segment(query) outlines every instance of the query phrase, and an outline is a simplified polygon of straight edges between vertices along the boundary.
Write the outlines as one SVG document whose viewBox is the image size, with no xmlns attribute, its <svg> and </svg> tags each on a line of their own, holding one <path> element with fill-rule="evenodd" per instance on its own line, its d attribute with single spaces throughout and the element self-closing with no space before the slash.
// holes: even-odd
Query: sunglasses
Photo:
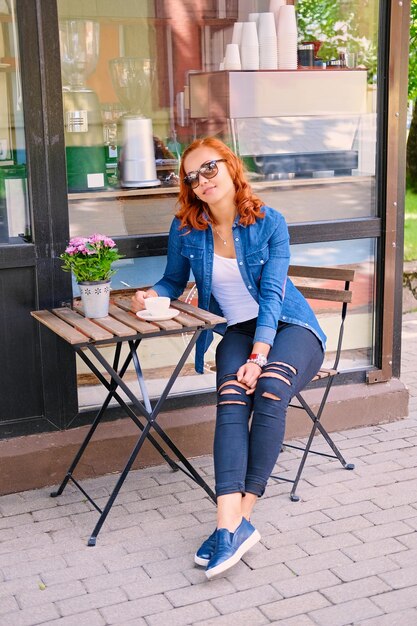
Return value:
<svg viewBox="0 0 417 626">
<path fill-rule="evenodd" d="M 214 178 L 218 172 L 218 168 L 217 163 L 222 162 L 226 162 L 226 159 L 217 159 L 204 163 L 197 171 L 193 171 L 188 174 L 183 178 L 183 182 L 188 186 L 194 189 L 199 186 L 199 176 L 201 175 L 208 180 Z"/>
</svg>

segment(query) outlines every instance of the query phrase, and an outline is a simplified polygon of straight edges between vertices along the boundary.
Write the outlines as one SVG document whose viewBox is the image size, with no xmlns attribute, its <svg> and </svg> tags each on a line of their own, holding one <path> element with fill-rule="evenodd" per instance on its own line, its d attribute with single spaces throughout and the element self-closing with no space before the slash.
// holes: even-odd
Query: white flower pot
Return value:
<svg viewBox="0 0 417 626">
<path fill-rule="evenodd" d="M 78 283 L 80 291 L 84 314 L 88 318 L 100 318 L 108 316 L 110 291 L 110 280 L 103 280 L 101 281 L 84 281 Z"/>
</svg>

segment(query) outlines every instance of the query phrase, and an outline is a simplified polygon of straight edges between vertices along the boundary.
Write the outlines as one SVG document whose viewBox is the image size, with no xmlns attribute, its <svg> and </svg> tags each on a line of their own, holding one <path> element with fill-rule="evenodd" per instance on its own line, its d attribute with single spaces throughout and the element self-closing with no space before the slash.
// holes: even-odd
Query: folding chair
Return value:
<svg viewBox="0 0 417 626">
<path fill-rule="evenodd" d="M 321 281 L 333 281 L 337 283 L 331 288 L 310 285 L 300 284 L 295 281 L 297 287 L 306 298 L 340 304 L 340 322 L 334 363 L 332 369 L 321 369 L 312 380 L 308 387 L 317 386 L 324 390 L 318 409 L 315 413 L 304 398 L 303 393 L 297 393 L 295 397 L 299 404 L 291 403 L 289 406 L 306 412 L 313 422 L 312 428 L 305 447 L 284 443 L 284 448 L 290 448 L 304 451 L 294 480 L 285 477 L 272 475 L 275 480 L 293 483 L 290 495 L 291 501 L 299 501 L 299 497 L 296 492 L 308 455 L 313 454 L 329 458 L 339 459 L 344 469 L 350 470 L 354 469 L 354 464 L 346 462 L 340 451 L 321 422 L 321 417 L 327 401 L 335 376 L 339 374 L 338 368 L 341 351 L 347 307 L 352 298 L 350 284 L 354 279 L 354 270 L 328 267 L 290 266 L 288 273 L 291 277 L 302 279 L 317 279 Z M 329 454 L 312 450 L 311 446 L 316 432 L 321 433 L 334 454 Z M 327 378 L 325 386 L 320 382 Z"/>
</svg>

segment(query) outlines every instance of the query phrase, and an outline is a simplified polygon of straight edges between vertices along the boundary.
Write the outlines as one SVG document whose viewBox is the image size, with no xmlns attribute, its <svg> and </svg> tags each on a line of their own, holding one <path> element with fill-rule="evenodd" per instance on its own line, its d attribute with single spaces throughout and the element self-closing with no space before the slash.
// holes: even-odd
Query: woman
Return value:
<svg viewBox="0 0 417 626">
<path fill-rule="evenodd" d="M 289 261 L 289 237 L 284 217 L 254 195 L 244 176 L 242 163 L 234 153 L 218 139 L 210 137 L 193 142 L 183 153 L 180 171 L 179 209 L 170 229 L 167 264 L 163 278 L 151 290 L 137 292 L 133 298 L 134 310 L 144 309 L 144 298 L 161 294 L 176 300 L 183 292 L 192 269 L 199 294 L 199 306 L 225 317 L 228 324 L 215 329 L 224 335 L 216 350 L 217 386 L 218 401 L 214 445 L 214 459 L 217 502 L 217 528 L 195 554 L 195 563 L 206 566 L 206 574 L 209 579 L 225 571 L 239 561 L 243 554 L 259 541 L 260 534 L 249 521 L 257 500 L 263 493 L 280 451 L 284 436 L 286 411 L 291 398 L 307 384 L 319 370 L 323 360 L 325 337 L 309 305 L 287 277 Z M 196 345 L 196 370 L 202 373 L 204 353 L 213 337 L 206 333 Z"/>
</svg>

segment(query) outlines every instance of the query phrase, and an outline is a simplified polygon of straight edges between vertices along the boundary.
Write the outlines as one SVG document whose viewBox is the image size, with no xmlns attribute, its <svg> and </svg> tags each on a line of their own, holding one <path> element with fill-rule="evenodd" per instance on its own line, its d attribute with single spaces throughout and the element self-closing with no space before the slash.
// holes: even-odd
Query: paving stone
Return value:
<svg viewBox="0 0 417 626">
<path fill-rule="evenodd" d="M 78 597 L 87 593 L 80 581 L 73 581 L 60 584 L 46 585 L 46 588 L 40 588 L 39 586 L 37 590 L 24 591 L 16 594 L 16 598 L 18 603 L 21 608 L 25 609 L 32 606 L 37 606 L 42 604 L 51 603 L 68 598 Z"/>
<path fill-rule="evenodd" d="M 17 578 L 23 578 L 35 574 L 39 574 L 45 571 L 64 569 L 67 565 L 63 557 L 56 557 L 54 558 L 47 558 L 36 561 L 21 563 L 15 565 L 2 567 L 2 570 L 5 580 L 11 580 Z"/>
<path fill-rule="evenodd" d="M 308 613 L 317 609 L 328 606 L 329 602 L 318 592 L 313 592 L 263 605 L 261 608 L 262 612 L 271 620 L 280 620 L 297 615 Z"/>
<path fill-rule="evenodd" d="M 348 532 L 352 532 L 356 530 L 372 526 L 372 522 L 363 516 L 352 516 L 354 517 L 345 518 L 338 520 L 316 524 L 313 526 L 313 530 L 317 531 L 320 535 L 324 537 L 332 535 L 342 534 Z"/>
<path fill-rule="evenodd" d="M 64 616 L 85 612 L 90 610 L 117 604 L 126 601 L 127 598 L 125 593 L 120 589 L 106 589 L 108 590 L 95 592 L 80 596 L 59 601 L 55 603 L 61 614 Z"/>
<path fill-rule="evenodd" d="M 4 596 L 0 598 L 0 615 L 17 611 L 20 608 L 15 598 L 11 596 Z"/>
<path fill-rule="evenodd" d="M 148 535 L 143 534 L 141 537 L 132 537 L 122 541 L 124 550 L 128 553 L 132 553 L 151 548 L 163 548 L 164 552 L 170 556 L 176 556 L 182 553 L 183 555 L 184 541 L 179 531 L 172 530 L 168 530 L 164 533 Z M 187 545 L 191 544 L 188 540 Z"/>
<path fill-rule="evenodd" d="M 389 572 L 380 572 L 380 578 L 390 585 L 392 589 L 397 589 L 414 585 L 417 585 L 417 565 L 408 567 L 393 571 Z"/>
<path fill-rule="evenodd" d="M 42 626 L 105 626 L 106 623 L 103 618 L 97 610 L 94 610 L 72 616 L 65 617 L 55 620 L 42 623 Z"/>
<path fill-rule="evenodd" d="M 196 505 L 195 501 L 180 503 L 177 500 L 175 504 L 170 506 L 166 506 L 158 507 L 160 512 L 164 518 L 169 518 L 189 513 L 197 513 L 200 515 L 202 511 L 210 511 L 211 515 L 215 513 L 215 508 L 213 503 L 207 499 L 203 499 Z"/>
<path fill-rule="evenodd" d="M 304 594 L 332 586 L 342 584 L 338 577 L 328 570 L 323 570 L 323 571 L 310 574 L 295 576 L 281 580 L 277 582 L 273 582 L 273 587 L 278 590 L 281 595 L 285 598 Z"/>
<path fill-rule="evenodd" d="M 101 608 L 100 612 L 103 616 L 107 624 L 119 624 L 125 621 L 133 620 L 147 615 L 147 622 L 150 623 L 150 616 L 153 614 L 169 611 L 169 617 L 165 616 L 165 625 L 173 626 L 174 621 L 174 617 L 171 618 L 171 614 L 173 613 L 172 606 L 166 598 L 161 594 L 149 597 L 116 604 L 115 605 Z M 215 612 L 213 607 L 210 608 Z"/>
<path fill-rule="evenodd" d="M 193 515 L 189 514 L 187 515 L 182 515 L 162 520 L 158 522 L 152 522 L 140 523 L 140 526 L 146 534 L 155 534 L 159 536 L 169 531 L 178 530 L 184 528 L 195 527 L 196 523 L 196 519 Z"/>
<path fill-rule="evenodd" d="M 311 542 L 318 539 L 321 539 L 321 535 L 311 528 L 292 530 L 287 531 L 284 533 L 277 533 L 269 535 L 265 537 L 262 534 L 262 542 L 267 548 L 271 549 L 283 546 L 302 543 L 302 541 Z"/>
<path fill-rule="evenodd" d="M 210 582 L 206 581 L 201 584 L 195 585 L 181 589 L 166 592 L 165 595 L 174 607 L 178 607 L 199 602 L 226 595 L 227 595 L 229 599 L 235 590 L 233 586 L 227 579 L 218 577 Z"/>
<path fill-rule="evenodd" d="M 312 512 L 300 515 L 288 517 L 283 519 L 275 520 L 271 520 L 274 526 L 282 532 L 289 530 L 301 529 L 302 528 L 307 528 L 328 522 L 330 518 L 321 512 L 319 511 Z"/>
<path fill-rule="evenodd" d="M 123 584 L 121 587 L 126 594 L 129 600 L 132 600 L 150 596 L 181 588 L 190 586 L 189 582 L 182 573 L 176 573 L 174 574 L 162 575 L 147 581 L 135 581 L 131 583 Z"/>
<path fill-rule="evenodd" d="M 284 546 L 274 549 L 261 551 L 258 553 L 253 549 L 244 556 L 244 561 L 253 569 L 261 568 L 266 566 L 300 559 L 307 556 L 306 552 L 296 545 L 290 545 L 288 546 Z"/>
<path fill-rule="evenodd" d="M 311 612 L 310 615 L 315 623 L 321 626 L 344 626 L 352 624 L 361 624 L 363 620 L 383 614 L 381 610 L 367 598 L 355 600 L 317 610 Z"/>
<path fill-rule="evenodd" d="M 306 541 L 300 540 L 299 547 L 303 549 L 307 554 L 312 555 L 327 552 L 349 546 L 360 544 L 361 540 L 350 533 L 344 533 L 337 535 L 331 535 L 325 538 L 321 537 L 312 541 Z"/>
<path fill-rule="evenodd" d="M 0 528 L 1 530 L 10 528 L 15 529 L 19 526 L 29 524 L 33 522 L 32 516 L 28 513 L 25 513 L 16 515 L 4 517 L 0 517 Z"/>
<path fill-rule="evenodd" d="M 236 590 L 241 591 L 276 582 L 276 581 L 287 580 L 294 577 L 294 574 L 283 564 L 275 564 L 268 566 L 259 568 L 255 570 L 248 568 L 242 569 L 238 572 L 235 566 L 229 577 L 229 578 Z"/>
<path fill-rule="evenodd" d="M 343 548 L 343 552 L 354 561 L 360 561 L 370 559 L 377 556 L 386 555 L 406 550 L 405 546 L 394 538 L 388 538 L 354 546 Z"/>
<path fill-rule="evenodd" d="M 390 557 L 392 561 L 401 567 L 406 567 L 413 566 L 417 561 L 417 549 L 410 549 L 405 551 L 391 554 Z"/>
<path fill-rule="evenodd" d="M 52 604 L 32 607 L 29 609 L 13 612 L 0 616 L 0 626 L 34 626 L 60 617 L 57 608 Z"/>
<path fill-rule="evenodd" d="M 383 612 L 388 613 L 416 607 L 417 589 L 417 584 L 403 589 L 390 591 L 372 598 L 373 602 L 383 610 Z"/>
<path fill-rule="evenodd" d="M 174 496 L 170 493 L 156 497 L 130 502 L 124 505 L 125 509 L 130 513 L 140 513 L 151 509 L 155 509 L 166 506 L 178 504 L 178 502 Z M 138 521 L 140 520 L 140 516 L 138 516 Z"/>
<path fill-rule="evenodd" d="M 354 581 L 343 583 L 339 585 L 321 589 L 321 593 L 334 604 L 337 604 L 364 597 L 368 597 L 391 590 L 390 589 L 389 585 L 376 576 L 373 576 Z"/>
<path fill-rule="evenodd" d="M 262 626 L 271 622 L 256 608 L 252 608 L 245 610 L 239 611 L 226 615 L 224 615 L 206 620 L 194 622 L 194 626 Z"/>
<path fill-rule="evenodd" d="M 142 567 L 139 567 L 126 570 L 111 572 L 107 572 L 97 576 L 93 575 L 83 579 L 83 584 L 87 591 L 87 592 L 91 593 L 102 590 L 120 587 L 122 584 L 139 583 L 145 583 L 149 581 L 149 577 Z"/>
<path fill-rule="evenodd" d="M 212 618 L 219 615 L 216 610 L 209 602 L 205 601 L 194 604 L 147 616 L 146 619 L 146 623 L 150 626 L 173 626 L 180 626 L 198 623 L 198 620 Z"/>
<path fill-rule="evenodd" d="M 411 549 L 417 549 L 417 535 L 416 531 L 411 533 L 398 536 L 398 540 L 408 548 Z M 406 521 L 406 525 L 408 526 L 408 522 Z"/>
<path fill-rule="evenodd" d="M 287 619 L 270 622 L 272 626 L 316 626 L 316 623 L 310 618 L 306 615 L 295 615 L 297 616 Z"/>
<path fill-rule="evenodd" d="M 191 553 L 183 556 L 167 559 L 165 555 L 162 560 L 148 563 L 144 563 L 144 569 L 150 577 L 155 577 L 167 574 L 180 572 L 193 566 L 194 564 L 193 558 L 191 558 Z"/>
<path fill-rule="evenodd" d="M 336 550 L 333 551 L 286 562 L 286 565 L 298 575 L 306 574 L 320 571 L 352 563 L 351 559 L 340 551 Z"/>
<path fill-rule="evenodd" d="M 24 551 L 33 548 L 33 536 L 26 536 L 21 538 L 17 538 L 11 541 L 7 541 L 0 544 L 0 555 Z M 41 534 L 37 539 L 37 548 L 49 545 L 53 543 L 51 538 L 45 534 Z"/>
<path fill-rule="evenodd" d="M 371 527 L 356 531 L 354 531 L 354 535 L 359 538 L 363 542 L 370 542 L 391 537 L 398 537 L 402 535 L 408 535 L 410 526 L 400 521 L 399 521 L 389 523 Z"/>
<path fill-rule="evenodd" d="M 109 572 L 127 570 L 131 568 L 136 568 L 147 563 L 162 562 L 165 560 L 166 556 L 164 552 L 160 549 L 152 549 L 148 550 L 140 551 L 124 555 L 117 559 L 105 560 L 105 565 Z"/>
<path fill-rule="evenodd" d="M 374 524 L 383 524 L 417 517 L 416 515 L 417 511 L 411 505 L 407 504 L 390 508 L 385 505 L 385 499 L 379 498 L 378 501 L 383 510 L 377 512 L 365 514 L 364 517 Z M 386 498 L 388 504 L 390 499 L 388 495 Z"/>
<path fill-rule="evenodd" d="M 59 518 L 74 514 L 87 512 L 92 511 L 92 505 L 87 501 L 85 502 L 77 502 L 70 504 L 59 506 L 54 506 L 49 508 L 45 508 L 31 512 L 35 521 L 42 521 L 48 519 Z"/>
<path fill-rule="evenodd" d="M 17 593 L 21 591 L 28 591 L 35 590 L 39 589 L 39 585 L 43 583 L 43 579 L 39 576 L 32 576 L 24 578 L 19 578 L 3 582 L 0 583 L 0 598 L 8 596 L 13 596 Z"/>
<path fill-rule="evenodd" d="M 258 607 L 282 598 L 276 589 L 269 585 L 265 585 L 252 589 L 248 589 L 244 591 L 239 591 L 227 596 L 213 598 L 211 602 L 222 615 L 253 607 Z"/>
<path fill-rule="evenodd" d="M 85 545 L 82 550 L 63 554 L 65 560 L 70 567 L 75 565 L 79 566 L 82 564 L 91 565 L 92 562 L 99 564 L 110 562 L 122 558 L 127 554 L 122 545 L 115 544 L 106 546 L 107 545 L 98 544 L 94 547 L 88 547 Z"/>
<path fill-rule="evenodd" d="M 360 622 L 360 626 L 415 626 L 417 623 L 417 609 L 410 609 L 408 610 L 391 613 L 388 615 L 383 616 L 381 615 L 375 618 L 371 618 L 371 619 Z"/>
</svg>

